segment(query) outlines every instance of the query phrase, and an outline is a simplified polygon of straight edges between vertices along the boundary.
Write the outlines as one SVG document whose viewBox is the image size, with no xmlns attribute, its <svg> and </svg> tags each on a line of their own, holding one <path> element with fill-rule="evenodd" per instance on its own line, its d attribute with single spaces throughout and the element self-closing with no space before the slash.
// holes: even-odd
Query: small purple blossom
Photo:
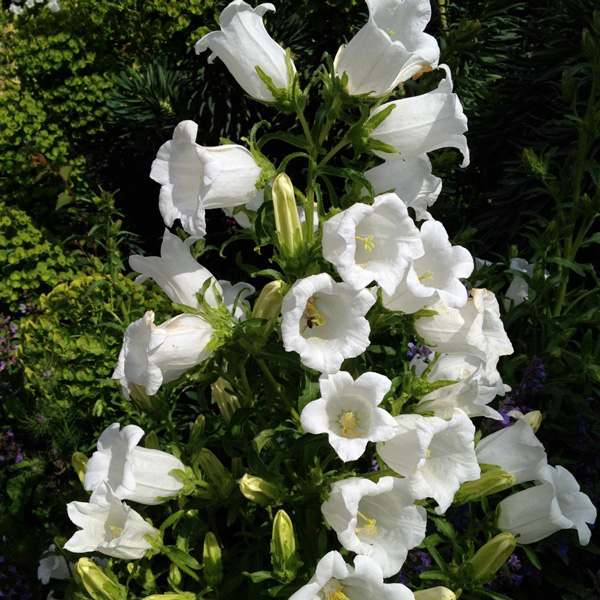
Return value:
<svg viewBox="0 0 600 600">
<path fill-rule="evenodd" d="M 17 443 L 14 437 L 12 430 L 8 430 L 8 431 L 0 433 L 0 464 L 17 464 L 23 460 L 22 448 L 22 444 Z"/>
<path fill-rule="evenodd" d="M 408 359 L 412 359 L 416 356 L 426 359 L 431 355 L 432 351 L 431 349 L 424 345 L 418 346 L 411 342 L 408 342 L 408 350 L 406 354 Z"/>
</svg>

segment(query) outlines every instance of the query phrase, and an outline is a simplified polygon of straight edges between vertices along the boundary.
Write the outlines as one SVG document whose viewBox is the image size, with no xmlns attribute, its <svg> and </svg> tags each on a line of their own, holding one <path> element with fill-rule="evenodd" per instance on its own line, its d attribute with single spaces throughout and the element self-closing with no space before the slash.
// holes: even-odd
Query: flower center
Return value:
<svg viewBox="0 0 600 600">
<path fill-rule="evenodd" d="M 339 421 L 341 428 L 341 435 L 346 438 L 350 436 L 357 437 L 362 437 L 361 433 L 356 431 L 356 428 L 359 427 L 359 420 L 356 414 L 352 411 L 346 411 L 340 416 Z"/>
<path fill-rule="evenodd" d="M 113 541 L 117 537 L 123 533 L 123 528 L 122 528 L 115 526 L 111 526 L 113 525 L 109 526 L 109 527 L 112 533 L 112 537 Z"/>
<path fill-rule="evenodd" d="M 376 519 L 370 519 L 365 515 L 362 512 L 358 511 L 357 514 L 359 518 L 365 524 L 355 529 L 356 534 L 362 533 L 364 535 L 370 535 L 375 536 L 378 532 L 376 526 Z"/>
<path fill-rule="evenodd" d="M 433 274 L 432 272 L 428 270 L 426 273 L 418 277 L 419 281 L 422 281 L 427 279 L 431 279 L 433 278 Z"/>
<path fill-rule="evenodd" d="M 373 241 L 373 235 L 368 235 L 364 237 L 359 236 L 355 236 L 356 240 L 363 243 L 366 251 L 370 252 L 375 248 L 375 244 Z"/>
<path fill-rule="evenodd" d="M 319 314 L 319 313 L 314 303 L 314 298 L 310 298 L 307 303 L 302 316 L 305 322 L 302 327 L 301 333 L 305 332 L 307 328 L 312 329 L 321 325 L 325 324 L 325 313 Z"/>
<path fill-rule="evenodd" d="M 338 589 L 328 594 L 328 600 L 350 600 L 347 595 L 343 592 L 343 589 L 341 585 L 340 585 Z"/>
<path fill-rule="evenodd" d="M 431 455 L 431 451 L 428 447 L 426 451 L 426 459 L 428 459 Z"/>
</svg>

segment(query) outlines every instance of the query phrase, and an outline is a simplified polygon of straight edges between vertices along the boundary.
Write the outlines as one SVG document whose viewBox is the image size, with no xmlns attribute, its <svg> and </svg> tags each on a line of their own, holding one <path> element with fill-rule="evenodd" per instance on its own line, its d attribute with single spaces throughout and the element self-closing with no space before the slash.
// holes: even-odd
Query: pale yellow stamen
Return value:
<svg viewBox="0 0 600 600">
<path fill-rule="evenodd" d="M 420 70 L 420 71 L 415 74 L 412 78 L 412 80 L 416 80 L 424 74 L 433 70 L 433 67 L 430 65 L 424 65 Z"/>
<path fill-rule="evenodd" d="M 395 33 L 395 31 L 391 29 L 388 29 L 387 32 L 390 37 L 392 37 Z"/>
<path fill-rule="evenodd" d="M 361 437 L 360 433 L 356 431 L 356 428 L 359 427 L 359 421 L 355 413 L 351 411 L 347 411 L 341 415 L 340 419 L 340 424 L 342 429 L 341 433 L 343 437 L 348 438 L 350 435 L 354 437 Z"/>
<path fill-rule="evenodd" d="M 376 519 L 370 519 L 365 515 L 358 510 L 357 514 L 365 523 L 365 525 L 355 529 L 355 533 L 362 533 L 368 535 L 377 535 Z"/>
<path fill-rule="evenodd" d="M 369 252 L 371 252 L 375 247 L 375 245 L 373 241 L 373 235 L 369 235 L 364 237 L 356 236 L 355 235 L 356 240 L 362 242 L 364 245 L 365 249 Z"/>
<path fill-rule="evenodd" d="M 123 530 L 124 529 L 119 527 L 113 526 L 109 526 L 109 527 L 111 530 L 112 534 L 112 538 L 113 540 L 116 539 L 117 536 L 122 534 Z"/>
<path fill-rule="evenodd" d="M 428 270 L 426 273 L 418 277 L 419 281 L 422 281 L 427 279 L 431 279 L 433 278 L 433 274 L 432 272 Z"/>
<path fill-rule="evenodd" d="M 328 594 L 328 600 L 350 600 L 347 595 L 344 594 L 343 589 L 341 586 L 336 590 Z"/>
<path fill-rule="evenodd" d="M 426 451 L 426 459 L 428 459 L 431 455 L 431 450 L 428 448 Z"/>
</svg>

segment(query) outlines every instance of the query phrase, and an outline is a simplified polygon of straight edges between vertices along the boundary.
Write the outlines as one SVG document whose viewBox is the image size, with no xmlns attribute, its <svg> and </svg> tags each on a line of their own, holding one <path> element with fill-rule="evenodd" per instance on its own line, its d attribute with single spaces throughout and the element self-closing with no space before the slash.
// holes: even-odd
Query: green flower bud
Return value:
<svg viewBox="0 0 600 600">
<path fill-rule="evenodd" d="M 285 173 L 281 173 L 275 179 L 272 190 L 272 197 L 274 209 L 276 228 L 279 244 L 279 248 L 283 254 L 290 256 L 294 256 L 301 246 L 302 240 L 302 231 L 295 199 L 295 195 L 293 185 L 290 179 Z"/>
<path fill-rule="evenodd" d="M 76 472 L 79 479 L 82 485 L 83 485 L 86 470 L 86 466 L 89 459 L 86 455 L 80 452 L 74 452 L 71 459 L 71 464 Z"/>
<path fill-rule="evenodd" d="M 205 428 L 206 424 L 206 417 L 201 414 L 196 419 L 191 429 L 188 444 L 188 449 L 191 455 L 195 455 L 199 450 L 204 439 Z"/>
<path fill-rule="evenodd" d="M 542 415 L 540 411 L 536 410 L 528 413 L 524 415 L 525 420 L 529 423 L 534 432 L 537 432 L 541 424 L 542 420 Z"/>
<path fill-rule="evenodd" d="M 584 55 L 587 60 L 591 62 L 595 62 L 598 51 L 598 44 L 594 35 L 586 28 L 582 30 L 581 39 L 581 47 Z"/>
<path fill-rule="evenodd" d="M 216 492 L 221 498 L 225 499 L 229 497 L 235 488 L 235 481 L 230 472 L 226 469 L 213 452 L 204 447 L 199 454 L 198 460 L 199 464 L 209 483 L 213 484 Z"/>
<path fill-rule="evenodd" d="M 223 579 L 222 552 L 215 535 L 211 532 L 208 532 L 204 539 L 203 554 L 203 573 L 208 585 L 214 587 L 220 584 Z"/>
<path fill-rule="evenodd" d="M 175 564 L 171 564 L 169 568 L 169 573 L 168 580 L 171 585 L 178 587 L 181 583 L 183 578 L 180 570 Z"/>
<path fill-rule="evenodd" d="M 226 380 L 220 377 L 211 385 L 212 392 L 222 417 L 226 423 L 229 423 L 235 411 L 240 408 L 240 404 L 236 396 L 226 391 L 226 388 L 230 388 L 230 384 Z"/>
<path fill-rule="evenodd" d="M 127 592 L 125 587 L 115 582 L 107 576 L 101 568 L 88 558 L 82 558 L 75 564 L 74 573 L 76 582 L 84 588 L 93 600 L 126 600 L 127 596 Z"/>
<path fill-rule="evenodd" d="M 513 552 L 516 546 L 516 539 L 512 534 L 504 532 L 496 536 L 477 551 L 475 555 L 466 563 L 467 567 L 467 572 L 471 579 L 478 582 L 483 583 L 490 581 L 498 570 L 502 567 Z"/>
<path fill-rule="evenodd" d="M 265 319 L 268 321 L 265 332 L 269 332 L 280 313 L 284 295 L 282 292 L 283 282 L 280 280 L 273 280 L 264 287 L 255 303 L 252 316 L 258 318 Z"/>
<path fill-rule="evenodd" d="M 441 586 L 436 587 L 424 590 L 415 591 L 414 596 L 415 600 L 456 600 L 456 596 L 453 591 L 445 587 Z"/>
<path fill-rule="evenodd" d="M 137 408 L 150 415 L 156 415 L 162 413 L 164 407 L 159 395 L 148 396 L 144 387 L 135 383 L 131 384 L 130 398 Z"/>
<path fill-rule="evenodd" d="M 239 482 L 240 491 L 247 499 L 258 504 L 265 505 L 270 505 L 275 504 L 279 497 L 279 489 L 274 485 L 258 477 L 247 474 L 245 474 Z"/>
<path fill-rule="evenodd" d="M 297 569 L 300 564 L 299 558 L 296 552 L 296 546 L 293 525 L 290 518 L 284 510 L 279 510 L 274 519 L 270 552 L 273 569 L 273 574 L 277 579 L 283 583 L 289 583 L 295 578 Z"/>
<path fill-rule="evenodd" d="M 464 482 L 460 487 L 454 498 L 454 504 L 460 505 L 467 502 L 476 501 L 485 496 L 493 494 L 509 488 L 513 486 L 515 479 L 514 475 L 506 471 L 500 469 L 496 469 L 482 474 L 478 480 Z"/>
</svg>

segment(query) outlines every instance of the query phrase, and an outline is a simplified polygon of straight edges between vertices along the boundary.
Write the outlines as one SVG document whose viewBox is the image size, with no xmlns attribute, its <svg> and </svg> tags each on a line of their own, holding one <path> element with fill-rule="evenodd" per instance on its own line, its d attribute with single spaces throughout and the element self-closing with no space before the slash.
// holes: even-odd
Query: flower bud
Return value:
<svg viewBox="0 0 600 600">
<path fill-rule="evenodd" d="M 222 552 L 215 535 L 211 531 L 205 535 L 203 550 L 203 573 L 208 585 L 214 587 L 220 584 L 223 579 Z"/>
<path fill-rule="evenodd" d="M 476 552 L 476 554 L 466 563 L 468 571 L 467 571 L 472 580 L 485 583 L 491 580 L 495 574 L 504 564 L 513 552 L 516 546 L 516 538 L 511 534 L 506 532 L 497 535 Z"/>
<path fill-rule="evenodd" d="M 283 295 L 282 291 L 283 283 L 281 280 L 273 280 L 264 287 L 255 303 L 252 316 L 257 318 L 266 319 L 268 322 L 265 328 L 267 334 L 270 331 L 275 321 L 278 317 L 280 313 L 283 300 Z"/>
<path fill-rule="evenodd" d="M 206 417 L 200 413 L 196 419 L 191 429 L 188 444 L 188 450 L 192 456 L 198 452 L 203 441 L 205 431 L 206 421 Z"/>
<path fill-rule="evenodd" d="M 235 487 L 235 482 L 230 472 L 226 469 L 213 452 L 204 447 L 200 453 L 198 459 L 200 467 L 204 473 L 208 481 L 215 487 L 215 491 L 224 499 L 229 497 Z"/>
<path fill-rule="evenodd" d="M 258 504 L 265 505 L 270 505 L 275 504 L 280 495 L 277 486 L 274 485 L 258 477 L 247 474 L 245 474 L 239 482 L 240 491 L 247 499 Z"/>
<path fill-rule="evenodd" d="M 74 452 L 71 459 L 71 464 L 76 472 L 79 479 L 82 485 L 83 485 L 86 470 L 86 466 L 89 459 L 86 455 L 80 452 Z"/>
<path fill-rule="evenodd" d="M 76 564 L 74 569 L 76 582 L 83 587 L 94 600 L 126 600 L 127 596 L 127 592 L 125 587 L 115 582 L 106 575 L 102 569 L 89 558 L 81 558 Z"/>
<path fill-rule="evenodd" d="M 581 47 L 584 55 L 587 60 L 591 62 L 595 62 L 598 51 L 598 43 L 595 36 L 586 28 L 582 30 L 581 39 Z"/>
<path fill-rule="evenodd" d="M 464 482 L 460 487 L 454 498 L 454 503 L 458 505 L 473 501 L 477 501 L 483 497 L 496 493 L 509 488 L 514 485 L 515 477 L 512 473 L 499 469 L 483 473 L 478 480 Z"/>
<path fill-rule="evenodd" d="M 274 208 L 275 220 L 279 243 L 279 249 L 291 256 L 295 254 L 302 240 L 302 232 L 299 217 L 295 200 L 295 195 L 293 185 L 290 179 L 285 173 L 281 173 L 275 179 L 272 190 L 272 196 Z"/>
<path fill-rule="evenodd" d="M 130 398 L 139 410 L 147 414 L 152 415 L 160 414 L 162 412 L 163 404 L 160 397 L 155 395 L 151 396 L 147 394 L 144 386 L 137 383 L 132 383 L 130 392 L 129 393 Z"/>
<path fill-rule="evenodd" d="M 414 592 L 414 596 L 415 600 L 456 600 L 456 596 L 453 591 L 445 587 L 441 586 L 436 587 L 424 590 L 419 590 Z"/>
<path fill-rule="evenodd" d="M 270 550 L 274 576 L 280 581 L 284 583 L 289 583 L 295 578 L 299 562 L 298 554 L 297 556 L 293 525 L 290 518 L 284 510 L 279 510 L 275 517 L 273 524 L 271 546 Z"/>
<path fill-rule="evenodd" d="M 211 385 L 212 392 L 222 417 L 226 423 L 229 423 L 235 411 L 240 408 L 240 404 L 236 396 L 226 391 L 226 388 L 231 386 L 226 380 L 220 377 Z"/>
<path fill-rule="evenodd" d="M 534 410 L 524 415 L 525 419 L 531 427 L 535 434 L 538 430 L 542 421 L 542 415 L 540 411 Z"/>
</svg>

